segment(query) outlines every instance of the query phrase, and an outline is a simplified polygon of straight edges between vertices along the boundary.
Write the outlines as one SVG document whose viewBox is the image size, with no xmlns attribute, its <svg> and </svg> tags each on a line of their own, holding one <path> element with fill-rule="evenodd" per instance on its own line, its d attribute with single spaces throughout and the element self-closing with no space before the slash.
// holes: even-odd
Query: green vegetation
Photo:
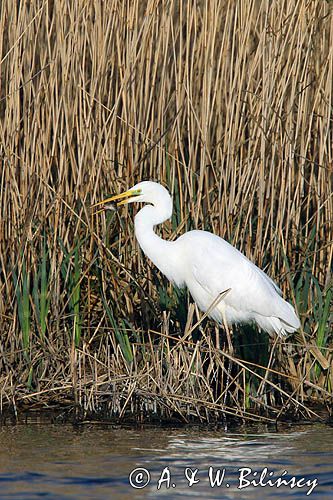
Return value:
<svg viewBox="0 0 333 500">
<path fill-rule="evenodd" d="M 281 417 L 318 418 L 317 412 L 332 405 L 333 377 L 332 295 L 333 199 L 332 194 L 333 124 L 332 4 L 318 0 L 312 2 L 202 1 L 132 2 L 94 0 L 90 2 L 15 2 L 2 0 L 0 11 L 0 196 L 1 218 L 0 245 L 0 409 L 65 404 L 84 416 L 91 414 L 140 420 L 149 418 L 209 421 L 231 415 L 248 420 L 273 421 Z M 89 206 L 112 193 L 117 193 L 146 178 L 161 182 L 173 193 L 175 210 L 171 221 L 156 229 L 164 238 L 173 239 L 193 228 L 208 229 L 228 240 L 273 277 L 300 314 L 302 330 L 284 340 L 271 339 L 250 327 L 234 329 L 231 352 L 224 332 L 200 314 L 186 292 L 174 289 L 140 252 L 133 231 L 134 207 L 94 216 Z"/>
</svg>

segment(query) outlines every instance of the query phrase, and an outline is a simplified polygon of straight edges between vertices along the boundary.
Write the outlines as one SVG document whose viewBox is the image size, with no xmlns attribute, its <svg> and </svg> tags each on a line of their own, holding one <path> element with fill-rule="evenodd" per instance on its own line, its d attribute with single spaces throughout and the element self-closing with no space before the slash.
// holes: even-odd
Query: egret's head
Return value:
<svg viewBox="0 0 333 500">
<path fill-rule="evenodd" d="M 100 202 L 96 203 L 93 207 L 100 205 L 104 205 L 103 209 L 111 208 L 108 204 L 116 201 L 117 206 L 123 205 L 135 202 L 140 202 L 149 203 L 156 206 L 156 205 L 165 203 L 167 200 L 171 200 L 170 196 L 167 190 L 161 185 L 155 182 L 149 181 L 144 181 L 135 185 L 127 191 L 117 195 L 115 195 Z"/>
</svg>

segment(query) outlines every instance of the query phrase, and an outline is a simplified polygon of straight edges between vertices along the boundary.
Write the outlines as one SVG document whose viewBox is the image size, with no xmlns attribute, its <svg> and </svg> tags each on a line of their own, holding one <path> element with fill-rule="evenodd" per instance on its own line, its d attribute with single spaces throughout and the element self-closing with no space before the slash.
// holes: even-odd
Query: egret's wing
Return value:
<svg viewBox="0 0 333 500">
<path fill-rule="evenodd" d="M 210 233 L 205 233 L 204 237 L 193 244 L 191 263 L 193 276 L 204 290 L 214 298 L 223 291 L 230 288 L 230 291 L 223 300 L 226 304 L 239 311 L 245 311 L 258 313 L 264 316 L 283 316 L 288 312 L 284 310 L 283 301 L 278 294 L 279 288 L 268 276 L 250 261 L 240 252 L 224 240 Z"/>
</svg>

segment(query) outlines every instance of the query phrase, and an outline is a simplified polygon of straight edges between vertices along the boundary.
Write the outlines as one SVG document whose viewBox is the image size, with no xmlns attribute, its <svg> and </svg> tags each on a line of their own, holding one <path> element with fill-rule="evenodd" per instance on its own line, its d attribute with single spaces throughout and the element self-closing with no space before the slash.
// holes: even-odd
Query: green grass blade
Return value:
<svg viewBox="0 0 333 500">
<path fill-rule="evenodd" d="M 27 351 L 30 346 L 30 312 L 29 283 L 30 281 L 29 276 L 26 271 L 25 263 L 23 263 L 22 270 L 22 305 L 23 311 L 22 315 L 23 321 L 22 330 L 23 348 Z"/>
<path fill-rule="evenodd" d="M 47 324 L 46 320 L 49 308 L 48 291 L 48 286 L 47 263 L 46 238 L 44 234 L 43 249 L 41 266 L 40 297 L 40 321 L 41 335 L 43 340 L 46 334 Z"/>
<path fill-rule="evenodd" d="M 115 320 L 113 312 L 111 308 L 107 303 L 103 294 L 102 299 L 105 310 L 110 321 L 115 334 L 117 340 L 119 344 L 125 360 L 129 363 L 133 361 L 133 356 L 131 346 L 128 337 L 127 333 L 125 330 L 125 325 L 123 321 L 122 324 L 123 328 L 120 330 Z"/>
</svg>

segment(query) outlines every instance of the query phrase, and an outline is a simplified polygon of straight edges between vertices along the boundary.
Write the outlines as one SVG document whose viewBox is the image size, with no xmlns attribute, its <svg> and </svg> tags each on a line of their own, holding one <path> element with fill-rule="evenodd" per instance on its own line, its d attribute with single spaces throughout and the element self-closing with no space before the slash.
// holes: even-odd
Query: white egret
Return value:
<svg viewBox="0 0 333 500">
<path fill-rule="evenodd" d="M 135 234 L 142 251 L 170 281 L 179 287 L 187 286 L 194 300 L 200 309 L 220 324 L 256 323 L 262 330 L 282 336 L 295 331 L 300 327 L 300 322 L 293 307 L 282 298 L 280 289 L 267 275 L 239 251 L 225 240 L 207 231 L 193 230 L 182 235 L 175 241 L 165 241 L 154 232 L 154 227 L 170 218 L 172 214 L 172 199 L 168 191 L 158 183 L 145 181 L 137 184 L 124 193 L 113 196 L 95 205 L 103 205 L 118 200 L 117 206 L 137 202 L 148 203 L 135 215 Z M 216 300 L 222 291 L 230 290 L 223 295 L 220 301 Z"/>
</svg>

